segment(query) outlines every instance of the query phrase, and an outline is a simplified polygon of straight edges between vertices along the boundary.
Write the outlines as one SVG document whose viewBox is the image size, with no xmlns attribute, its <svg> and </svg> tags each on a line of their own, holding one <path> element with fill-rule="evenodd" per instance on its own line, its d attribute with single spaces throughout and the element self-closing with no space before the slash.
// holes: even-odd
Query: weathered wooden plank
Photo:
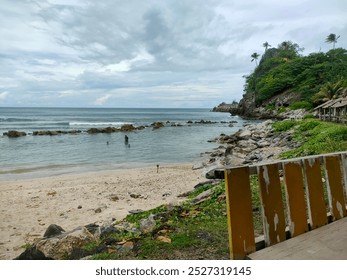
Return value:
<svg viewBox="0 0 347 280">
<path fill-rule="evenodd" d="M 306 192 L 307 196 L 309 217 L 310 218 L 311 228 L 314 229 L 328 223 L 327 217 L 327 213 L 324 199 L 324 194 L 321 173 L 320 165 L 320 161 L 316 158 L 312 158 L 310 159 L 306 159 L 303 161 Z"/>
<path fill-rule="evenodd" d="M 334 155 L 344 156 L 347 157 L 347 152 L 338 152 L 334 153 L 324 154 L 318 155 L 301 157 L 299 158 L 295 158 L 278 161 L 274 161 L 273 164 L 277 164 L 280 171 L 281 169 L 282 171 L 282 164 L 287 162 L 291 162 L 293 161 L 310 159 L 314 158 L 318 158 L 321 163 L 323 163 L 323 159 L 325 156 Z M 215 175 L 217 179 L 224 179 L 224 170 L 227 169 L 232 169 L 236 167 L 234 166 L 229 165 L 231 166 L 226 166 L 222 169 L 216 169 Z M 263 165 L 264 164 L 259 164 L 257 165 L 250 165 L 248 166 L 250 170 L 250 175 L 256 175 L 257 173 L 257 169 L 258 167 Z"/>
<path fill-rule="evenodd" d="M 344 191 L 346 196 L 347 196 L 347 153 L 343 153 L 341 154 L 342 170 L 344 181 L 344 189 L 345 187 Z"/>
<path fill-rule="evenodd" d="M 327 225 L 290 239 L 270 247 L 258 251 L 249 255 L 249 259 L 260 260 L 272 260 L 279 259 L 283 260 L 287 259 L 298 260 L 347 260 L 347 218 L 344 218 Z"/>
<path fill-rule="evenodd" d="M 329 206 L 334 220 L 337 220 L 346 216 L 346 211 L 345 204 L 346 204 L 344 196 L 343 183 L 342 166 L 341 161 L 339 156 L 328 156 L 324 158 L 326 175 L 327 181 L 327 187 L 329 198 Z"/>
<path fill-rule="evenodd" d="M 264 236 L 266 245 L 269 246 L 285 240 L 286 239 L 285 230 L 285 221 L 281 189 L 281 185 L 279 177 L 277 164 L 269 164 L 271 165 L 262 166 L 258 167 L 258 177 L 259 181 L 261 198 L 262 206 L 263 222 L 264 230 Z"/>
<path fill-rule="evenodd" d="M 244 259 L 247 254 L 255 251 L 255 242 L 253 221 L 251 196 L 249 168 L 247 167 L 242 167 L 229 170 L 225 170 L 225 180 L 227 204 L 227 212 L 229 236 L 230 254 L 231 259 Z"/>
<path fill-rule="evenodd" d="M 300 161 L 293 162 L 287 162 L 283 164 L 284 176 L 286 184 L 285 188 L 286 192 L 287 206 L 288 204 L 289 229 L 292 237 L 299 235 L 308 231 L 307 215 L 306 208 L 305 198 L 303 177 L 302 170 L 302 166 Z"/>
</svg>

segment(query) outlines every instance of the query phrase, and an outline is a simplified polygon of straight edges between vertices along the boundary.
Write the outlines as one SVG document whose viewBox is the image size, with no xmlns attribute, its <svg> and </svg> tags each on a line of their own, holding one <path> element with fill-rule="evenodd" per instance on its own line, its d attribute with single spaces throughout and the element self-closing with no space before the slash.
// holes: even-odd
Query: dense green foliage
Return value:
<svg viewBox="0 0 347 280">
<path fill-rule="evenodd" d="M 300 121 L 291 120 L 278 122 L 274 124 L 275 131 L 279 133 L 285 131 L 292 129 L 295 131 L 294 135 L 295 141 L 303 143 L 303 145 L 296 149 L 285 152 L 280 156 L 283 158 L 289 158 L 334 152 L 347 150 L 347 127 L 344 125 L 319 121 L 315 119 L 311 119 L 307 118 L 307 119 Z"/>
<path fill-rule="evenodd" d="M 347 88 L 347 50 L 341 48 L 333 49 L 327 52 L 312 53 L 306 56 L 299 55 L 302 50 L 297 44 L 288 41 L 282 43 L 276 48 L 271 48 L 266 50 L 253 73 L 246 77 L 245 92 L 256 92 L 256 100 L 257 104 L 262 104 L 263 102 L 276 95 L 285 92 L 293 92 L 299 95 L 299 99 L 310 103 L 315 102 L 311 98 L 320 91 L 328 83 L 334 84 L 338 82 L 340 87 Z M 318 103 L 322 100 L 319 99 L 315 101 Z"/>
</svg>

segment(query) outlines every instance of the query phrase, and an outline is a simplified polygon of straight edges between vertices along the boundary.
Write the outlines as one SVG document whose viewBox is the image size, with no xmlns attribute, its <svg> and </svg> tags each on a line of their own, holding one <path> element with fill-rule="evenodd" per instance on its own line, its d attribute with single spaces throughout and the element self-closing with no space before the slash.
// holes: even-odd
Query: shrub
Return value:
<svg viewBox="0 0 347 280">
<path fill-rule="evenodd" d="M 307 101 L 297 101 L 299 102 L 295 102 L 291 104 L 289 105 L 291 106 L 289 106 L 291 110 L 304 109 L 311 109 L 312 107 L 312 103 L 311 103 Z"/>
<path fill-rule="evenodd" d="M 274 128 L 276 132 L 281 132 L 286 131 L 290 129 L 298 123 L 294 120 L 287 120 L 285 121 L 279 121 L 273 124 L 273 128 Z"/>
</svg>

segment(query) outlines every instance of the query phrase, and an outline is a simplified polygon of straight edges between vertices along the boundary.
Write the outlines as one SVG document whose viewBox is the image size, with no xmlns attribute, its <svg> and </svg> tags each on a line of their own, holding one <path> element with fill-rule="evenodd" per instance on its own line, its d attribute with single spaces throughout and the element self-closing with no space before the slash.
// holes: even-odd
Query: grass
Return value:
<svg viewBox="0 0 347 280">
<path fill-rule="evenodd" d="M 324 122 L 314 119 L 305 119 L 300 121 L 291 120 L 274 123 L 275 132 L 283 132 L 294 128 L 294 141 L 304 143 L 300 147 L 283 153 L 279 156 L 284 159 L 311 155 L 328 153 L 347 150 L 347 126 L 340 124 Z"/>
<path fill-rule="evenodd" d="M 139 214 L 129 214 L 124 221 L 132 224 L 132 226 L 138 229 L 141 220 L 146 218 L 153 214 L 157 214 L 161 217 L 165 216 L 165 219 L 156 219 L 156 227 L 150 232 L 144 233 L 139 230 L 133 233 L 125 232 L 117 234 L 112 234 L 97 242 L 93 242 L 83 247 L 84 250 L 94 251 L 107 239 L 113 238 L 117 240 L 135 240 L 134 249 L 129 252 L 122 252 L 115 250 L 106 250 L 97 253 L 93 253 L 91 259 L 97 260 L 112 259 L 149 259 L 153 260 L 160 259 L 229 259 L 229 245 L 226 212 L 225 185 L 222 181 L 219 185 L 214 186 L 210 185 L 206 185 L 196 190 L 190 194 L 188 200 L 179 206 L 172 207 L 165 205 L 156 208 Z M 260 204 L 257 181 L 257 177 L 252 176 L 251 180 L 255 229 L 258 234 L 262 234 L 262 228 Z M 195 205 L 190 201 L 202 192 L 209 189 L 212 190 L 209 199 L 203 201 Z M 163 236 L 168 242 L 163 242 L 157 239 L 158 236 Z"/>
</svg>

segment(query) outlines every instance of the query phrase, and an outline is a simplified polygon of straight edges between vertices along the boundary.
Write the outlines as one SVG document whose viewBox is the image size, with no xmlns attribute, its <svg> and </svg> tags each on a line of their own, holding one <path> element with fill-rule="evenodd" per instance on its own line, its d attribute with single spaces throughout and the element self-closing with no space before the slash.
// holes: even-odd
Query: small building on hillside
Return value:
<svg viewBox="0 0 347 280">
<path fill-rule="evenodd" d="M 314 109 L 316 116 L 320 119 L 326 121 L 330 121 L 346 123 L 347 121 L 347 97 L 344 97 L 336 99 L 330 100 L 320 105 L 315 108 Z"/>
</svg>

